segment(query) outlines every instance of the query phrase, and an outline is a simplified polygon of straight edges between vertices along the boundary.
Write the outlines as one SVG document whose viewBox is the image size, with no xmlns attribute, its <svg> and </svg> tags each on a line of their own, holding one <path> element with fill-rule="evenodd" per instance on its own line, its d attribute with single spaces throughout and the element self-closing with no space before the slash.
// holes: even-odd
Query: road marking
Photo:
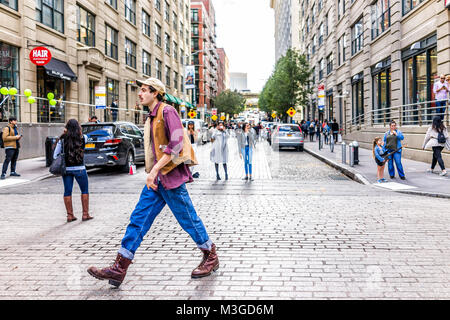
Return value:
<svg viewBox="0 0 450 320">
<path fill-rule="evenodd" d="M 10 179 L 0 180 L 0 188 L 3 187 L 9 186 L 22 183 L 28 182 L 31 180 L 24 179 L 20 179 L 12 178 L 14 179 Z"/>
<path fill-rule="evenodd" d="M 405 190 L 416 189 L 417 187 L 412 186 L 398 183 L 394 182 L 388 182 L 384 183 L 374 183 L 375 186 L 384 188 L 395 191 L 401 190 Z"/>
</svg>

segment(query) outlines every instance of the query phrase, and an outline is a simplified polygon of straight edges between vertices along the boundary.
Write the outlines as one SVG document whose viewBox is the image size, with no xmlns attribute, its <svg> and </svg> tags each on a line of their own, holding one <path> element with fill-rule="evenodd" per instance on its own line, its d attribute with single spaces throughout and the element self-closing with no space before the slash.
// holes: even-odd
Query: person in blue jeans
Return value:
<svg viewBox="0 0 450 320">
<path fill-rule="evenodd" d="M 404 180 L 406 179 L 401 160 L 402 151 L 401 147 L 402 145 L 401 141 L 404 140 L 404 136 L 401 131 L 397 129 L 397 126 L 395 120 L 390 121 L 390 130 L 385 133 L 383 141 L 384 143 L 386 153 L 391 153 L 397 150 L 399 150 L 389 157 L 388 168 L 389 174 L 391 179 L 395 178 L 394 161 L 398 172 L 400 179 Z"/>
<path fill-rule="evenodd" d="M 124 279 L 128 268 L 135 256 L 137 250 L 141 244 L 144 237 L 151 227 L 155 219 L 165 206 L 167 204 L 182 228 L 189 234 L 203 254 L 203 259 L 197 267 L 191 273 L 191 278 L 199 278 L 208 276 L 220 267 L 215 245 L 210 238 L 202 221 L 197 214 L 186 188 L 186 183 L 194 182 L 188 166 L 197 164 L 194 152 L 188 138 L 184 142 L 184 130 L 180 118 L 176 109 L 162 102 L 165 92 L 165 86 L 161 81 L 155 78 L 149 78 L 144 81 L 136 80 L 140 87 L 139 96 L 141 104 L 149 107 L 150 112 L 144 127 L 145 170 L 147 174 L 146 184 L 142 190 L 139 200 L 132 214 L 115 261 L 112 266 L 101 269 L 94 267 L 89 267 L 87 271 L 90 275 L 100 280 L 109 280 L 110 284 L 116 287 L 120 286 Z"/>
<path fill-rule="evenodd" d="M 66 124 L 64 132 L 60 137 L 54 151 L 54 159 L 56 159 L 63 150 L 65 156 L 66 172 L 62 177 L 64 186 L 64 202 L 67 213 L 67 222 L 72 222 L 78 219 L 73 215 L 72 198 L 72 194 L 74 179 L 76 180 L 81 191 L 81 198 L 83 214 L 82 215 L 82 221 L 86 221 L 94 218 L 89 215 L 89 201 L 88 178 L 86 169 L 84 163 L 84 151 L 87 138 L 82 132 L 81 127 L 76 119 L 71 119 Z"/>
<path fill-rule="evenodd" d="M 244 123 L 243 128 L 240 133 L 237 137 L 238 141 L 239 154 L 241 159 L 244 159 L 245 176 L 243 180 L 253 181 L 252 174 L 252 162 L 253 150 L 256 146 L 256 133 L 249 123 Z"/>
</svg>

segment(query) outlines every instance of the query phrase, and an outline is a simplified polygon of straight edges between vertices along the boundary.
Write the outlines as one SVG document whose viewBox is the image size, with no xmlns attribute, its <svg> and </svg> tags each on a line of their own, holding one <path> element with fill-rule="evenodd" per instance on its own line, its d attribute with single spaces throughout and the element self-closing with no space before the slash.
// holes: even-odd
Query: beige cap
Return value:
<svg viewBox="0 0 450 320">
<path fill-rule="evenodd" d="M 158 91 L 158 93 L 162 94 L 163 96 L 165 93 L 165 86 L 159 79 L 155 78 L 148 78 L 145 80 L 136 80 L 136 82 L 138 86 L 147 85 L 152 87 Z"/>
</svg>

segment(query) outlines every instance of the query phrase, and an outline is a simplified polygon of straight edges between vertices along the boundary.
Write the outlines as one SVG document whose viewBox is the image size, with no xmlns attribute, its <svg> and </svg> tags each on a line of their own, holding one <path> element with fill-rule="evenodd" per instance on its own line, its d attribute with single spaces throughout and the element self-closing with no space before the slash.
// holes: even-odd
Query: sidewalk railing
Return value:
<svg viewBox="0 0 450 320">
<path fill-rule="evenodd" d="M 391 120 L 395 120 L 399 126 L 429 126 L 432 122 L 433 117 L 437 115 L 443 117 L 446 126 L 450 125 L 449 103 L 447 100 L 444 106 L 436 106 L 436 102 L 441 100 L 433 100 L 431 101 L 426 101 L 389 107 L 372 110 L 368 111 L 345 122 L 343 127 L 345 135 L 346 134 L 372 127 L 388 127 Z"/>
</svg>

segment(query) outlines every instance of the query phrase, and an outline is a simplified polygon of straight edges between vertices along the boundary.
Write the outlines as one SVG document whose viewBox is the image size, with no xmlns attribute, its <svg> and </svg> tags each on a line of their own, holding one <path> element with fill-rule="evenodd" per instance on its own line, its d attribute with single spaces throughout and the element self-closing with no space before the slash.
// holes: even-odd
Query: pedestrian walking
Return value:
<svg viewBox="0 0 450 320">
<path fill-rule="evenodd" d="M 376 137 L 373 142 L 373 156 L 377 165 L 377 182 L 380 183 L 387 182 L 387 181 L 384 177 L 385 162 L 386 162 L 385 158 L 383 158 L 383 155 L 385 155 L 385 151 L 383 145 L 383 139 L 380 137 Z"/>
<path fill-rule="evenodd" d="M 3 163 L 0 179 L 6 179 L 6 175 L 9 164 L 11 163 L 10 176 L 21 177 L 16 171 L 16 166 L 19 154 L 20 142 L 22 135 L 19 135 L 17 127 L 17 117 L 10 117 L 8 120 L 8 126 L 5 127 L 2 132 L 2 139 L 3 143 L 2 145 L 5 149 L 5 159 Z"/>
<path fill-rule="evenodd" d="M 401 131 L 397 129 L 397 126 L 395 120 L 390 121 L 390 129 L 385 133 L 383 143 L 384 141 L 385 150 L 389 153 L 396 151 L 394 154 L 389 157 L 388 167 L 389 175 L 392 180 L 395 176 L 394 162 L 401 180 L 405 180 L 405 175 L 402 164 L 401 159 L 402 152 L 401 145 L 402 147 L 401 141 L 404 140 L 404 136 Z"/>
<path fill-rule="evenodd" d="M 326 120 L 325 119 L 322 125 L 322 131 L 324 138 L 325 144 L 328 144 L 329 134 L 330 136 L 330 130 L 331 130 L 328 124 L 328 121 Z"/>
<path fill-rule="evenodd" d="M 133 211 L 114 264 L 110 267 L 99 269 L 95 267 L 89 267 L 88 273 L 98 279 L 107 280 L 114 286 L 119 287 L 126 276 L 127 270 L 133 259 L 144 237 L 151 227 L 155 218 L 167 204 L 181 226 L 191 237 L 203 254 L 202 262 L 191 272 L 191 278 L 198 278 L 208 276 L 219 268 L 219 261 L 216 251 L 216 247 L 210 238 L 202 221 L 197 214 L 186 188 L 186 184 L 193 181 L 188 165 L 197 164 L 189 139 L 179 134 L 184 129 L 176 109 L 162 102 L 165 94 L 165 86 L 161 81 L 155 78 L 149 78 L 144 81 L 136 81 L 140 87 L 139 94 L 140 104 L 149 106 L 150 114 L 145 124 L 144 133 L 145 159 L 145 170 L 148 175 L 138 203 Z"/>
<path fill-rule="evenodd" d="M 315 127 L 315 123 L 316 122 L 312 121 L 309 126 L 309 130 L 308 130 L 310 138 L 310 142 L 313 142 L 314 141 L 315 129 L 316 125 Z"/>
<path fill-rule="evenodd" d="M 248 180 L 253 181 L 252 174 L 252 162 L 253 150 L 256 146 L 255 132 L 251 127 L 249 123 L 244 123 L 242 127 L 243 127 L 238 135 L 238 146 L 239 150 L 240 158 L 245 160 L 244 161 L 245 176 L 242 180 Z"/>
<path fill-rule="evenodd" d="M 227 166 L 228 158 L 228 145 L 229 133 L 225 129 L 223 122 L 220 122 L 212 136 L 212 147 L 210 155 L 210 160 L 215 164 L 216 176 L 216 180 L 221 180 L 219 173 L 219 164 L 222 164 L 224 169 L 225 175 L 225 180 L 228 180 Z"/>
<path fill-rule="evenodd" d="M 435 82 L 433 87 L 433 91 L 435 95 L 436 105 L 436 115 L 440 116 L 442 121 L 443 120 L 444 120 L 446 105 L 448 97 L 449 87 L 444 74 L 441 74 L 439 80 Z"/>
<path fill-rule="evenodd" d="M 320 135 L 322 127 L 322 123 L 317 120 L 316 119 L 316 124 L 315 128 L 316 138 L 317 140 L 320 139 Z"/>
<path fill-rule="evenodd" d="M 195 129 L 195 122 L 193 121 L 188 121 L 188 124 L 186 130 L 193 149 L 195 154 L 197 151 L 198 133 Z M 201 175 L 197 172 L 195 172 L 192 174 L 193 178 L 199 178 L 199 175 Z M 193 169 L 193 167 L 189 167 L 190 172 L 192 173 Z"/>
<path fill-rule="evenodd" d="M 118 111 L 118 99 L 116 98 L 112 103 L 110 108 L 110 112 L 112 116 L 112 121 L 115 122 L 117 121 Z"/>
<path fill-rule="evenodd" d="M 431 164 L 431 168 L 426 171 L 433 173 L 435 167 L 438 162 L 442 171 L 440 175 L 443 176 L 447 175 L 444 162 L 441 154 L 445 146 L 450 151 L 450 138 L 447 129 L 439 116 L 435 116 L 433 119 L 432 125 L 429 127 L 425 136 L 422 149 L 433 149 L 433 156 Z"/>
<path fill-rule="evenodd" d="M 74 179 L 76 180 L 81 191 L 82 215 L 82 221 L 86 221 L 94 218 L 89 215 L 89 198 L 88 177 L 84 161 L 84 153 L 85 145 L 87 142 L 87 136 L 82 134 L 82 131 L 81 127 L 76 119 L 71 119 L 66 124 L 64 132 L 60 137 L 55 148 L 53 158 L 56 159 L 63 150 L 65 157 L 66 172 L 62 177 L 64 188 L 64 202 L 67 214 L 67 222 L 71 222 L 77 220 L 73 213 L 72 198 L 72 194 Z"/>
<path fill-rule="evenodd" d="M 332 123 L 331 124 L 331 131 L 333 135 L 334 142 L 337 143 L 338 141 L 339 128 L 339 124 L 337 122 L 335 118 L 334 118 Z"/>
<path fill-rule="evenodd" d="M 136 102 L 135 107 L 135 114 L 134 112 L 135 118 L 135 124 L 139 124 L 141 109 L 138 102 Z"/>
</svg>

